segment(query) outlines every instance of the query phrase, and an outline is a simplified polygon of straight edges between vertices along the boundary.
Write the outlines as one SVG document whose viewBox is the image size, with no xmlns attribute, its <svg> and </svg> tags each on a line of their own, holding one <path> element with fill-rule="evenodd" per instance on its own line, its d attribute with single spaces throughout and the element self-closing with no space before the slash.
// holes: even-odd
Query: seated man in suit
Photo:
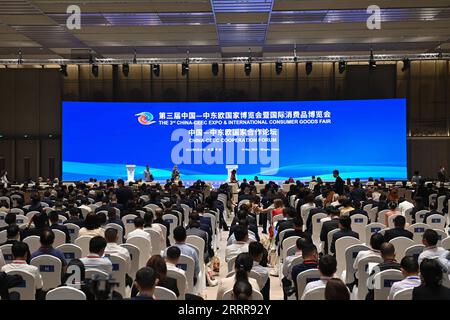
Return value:
<svg viewBox="0 0 450 320">
<path fill-rule="evenodd" d="M 84 220 L 80 218 L 80 216 L 78 210 L 75 208 L 71 208 L 69 211 L 69 217 L 65 222 L 64 220 L 63 224 L 71 223 L 76 225 L 80 227 L 80 228 L 84 227 Z"/>
<path fill-rule="evenodd" d="M 437 202 L 435 201 L 431 201 L 429 205 L 429 212 L 428 212 L 425 214 L 422 222 L 426 224 L 427 218 L 432 215 L 438 214 L 439 215 L 444 216 L 444 214 L 440 212 L 437 211 Z"/>
<path fill-rule="evenodd" d="M 204 263 L 199 261 L 199 256 L 198 258 L 197 252 L 193 247 L 188 244 L 186 244 L 187 233 L 185 228 L 181 226 L 179 226 L 174 229 L 173 234 L 175 242 L 174 246 L 178 247 L 183 255 L 190 257 L 194 260 L 194 284 L 195 284 L 199 276 L 200 270 L 200 263 Z"/>
<path fill-rule="evenodd" d="M 400 215 L 398 215 L 393 220 L 394 224 L 394 228 L 385 231 L 384 238 L 386 242 L 388 242 L 393 239 L 397 237 L 405 237 L 411 239 L 413 239 L 413 233 L 405 229 L 406 220 L 404 216 Z"/>
<path fill-rule="evenodd" d="M 343 237 L 348 236 L 353 237 L 359 239 L 359 234 L 351 230 L 351 220 L 349 216 L 343 216 L 339 218 L 339 228 L 340 230 L 333 234 L 332 241 L 330 248 L 330 253 L 334 255 L 336 251 L 335 248 L 335 244 L 337 240 Z"/>
<path fill-rule="evenodd" d="M 53 244 L 55 239 L 55 235 L 53 231 L 51 230 L 44 230 L 41 235 L 40 238 L 40 242 L 41 246 L 36 252 L 32 253 L 31 258 L 32 259 L 39 256 L 44 255 L 49 255 L 53 256 L 57 258 L 61 261 L 62 265 L 62 271 L 64 274 L 67 264 L 65 257 L 62 251 L 53 247 Z"/>
<path fill-rule="evenodd" d="M 204 240 L 205 245 L 204 250 L 204 257 L 205 263 L 209 263 L 209 257 L 214 255 L 214 251 L 212 249 L 211 242 L 211 238 L 206 231 L 202 230 L 201 228 L 198 214 L 194 213 L 192 213 L 188 224 L 186 228 L 186 233 L 188 236 L 191 235 L 197 236 Z"/>
<path fill-rule="evenodd" d="M 324 254 L 328 254 L 328 233 L 333 230 L 339 228 L 339 224 L 340 210 L 331 206 L 330 206 L 326 208 L 326 211 L 329 216 L 331 220 L 323 222 L 320 236 L 320 240 L 324 243 L 323 250 Z"/>
<path fill-rule="evenodd" d="M 71 241 L 70 234 L 68 229 L 65 225 L 59 224 L 59 213 L 56 211 L 52 211 L 47 215 L 49 216 L 50 228 L 53 230 L 59 230 L 65 233 L 65 241 L 66 243 L 70 243 Z"/>
<path fill-rule="evenodd" d="M 420 265 L 421 285 L 416 287 L 413 289 L 412 300 L 450 300 L 450 289 L 442 285 L 442 279 L 444 275 L 442 269 L 442 267 L 439 263 L 437 259 L 424 259 Z"/>
<path fill-rule="evenodd" d="M 312 269 L 318 269 L 318 257 L 319 257 L 317 249 L 315 245 L 308 241 L 304 241 L 302 244 L 302 251 L 303 263 L 292 267 L 291 276 L 290 278 L 294 285 L 296 296 L 298 291 L 297 288 L 297 278 L 300 273 L 307 270 Z M 292 290 L 285 288 L 286 296 L 292 295 Z"/>
<path fill-rule="evenodd" d="M 290 229 L 294 227 L 294 219 L 297 215 L 297 214 L 294 208 L 290 207 L 286 207 L 283 209 L 283 213 L 284 219 L 279 221 L 275 227 L 277 231 L 275 239 L 275 244 L 278 245 L 279 239 L 279 234 L 283 231 L 287 229 Z"/>
</svg>

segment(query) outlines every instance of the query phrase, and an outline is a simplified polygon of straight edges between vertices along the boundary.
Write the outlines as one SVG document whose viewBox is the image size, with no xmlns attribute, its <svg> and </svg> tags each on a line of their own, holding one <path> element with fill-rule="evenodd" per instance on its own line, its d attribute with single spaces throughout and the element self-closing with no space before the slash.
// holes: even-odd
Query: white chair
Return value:
<svg viewBox="0 0 450 320">
<path fill-rule="evenodd" d="M 124 225 L 125 229 L 125 236 L 130 232 L 134 230 L 135 230 L 134 221 L 134 220 L 136 217 L 136 215 L 132 214 L 128 214 L 124 216 L 121 219 Z"/>
<path fill-rule="evenodd" d="M 369 210 L 371 210 L 373 206 L 373 204 L 368 204 L 364 206 L 363 209 L 364 211 L 369 212 Z"/>
<path fill-rule="evenodd" d="M 10 288 L 9 291 L 10 294 L 15 292 L 19 294 L 20 300 L 35 300 L 35 280 L 34 276 L 30 273 L 26 271 L 20 270 L 12 270 L 5 272 L 9 275 L 18 275 L 22 277 L 22 281 L 20 285 L 16 287 Z"/>
<path fill-rule="evenodd" d="M 297 251 L 297 246 L 295 245 L 293 245 L 287 249 L 285 254 L 285 258 L 289 256 L 295 255 Z"/>
<path fill-rule="evenodd" d="M 204 212 L 203 217 L 210 218 L 211 224 L 212 233 L 212 237 L 211 241 L 213 248 L 217 246 L 218 245 L 217 240 L 218 225 L 216 217 L 216 215 L 211 213 L 205 213 Z"/>
<path fill-rule="evenodd" d="M 356 258 L 359 252 L 362 251 L 370 250 L 371 249 L 367 246 L 363 244 L 355 244 L 350 246 L 345 250 L 345 263 L 346 261 L 345 271 L 343 274 L 343 276 L 345 272 L 345 277 L 341 277 L 346 280 L 345 281 L 346 284 L 353 283 L 355 279 L 354 276 L 355 271 L 353 266 Z"/>
<path fill-rule="evenodd" d="M 449 236 L 441 229 L 434 229 L 434 231 L 436 231 L 438 235 L 438 241 L 437 246 L 441 246 L 442 245 L 442 241 L 446 239 Z"/>
<path fill-rule="evenodd" d="M 411 256 L 415 258 L 417 260 L 419 255 L 420 255 L 425 247 L 424 245 L 420 244 L 416 244 L 409 247 L 405 250 L 404 256 Z"/>
<path fill-rule="evenodd" d="M 41 246 L 40 241 L 40 237 L 38 236 L 28 236 L 22 241 L 28 245 L 31 254 L 38 250 Z"/>
<path fill-rule="evenodd" d="M 152 210 L 154 214 L 157 211 L 155 210 L 161 209 L 158 205 L 154 204 L 149 204 L 144 207 L 144 208 Z"/>
<path fill-rule="evenodd" d="M 385 220 L 385 214 L 390 211 L 386 209 L 386 210 L 379 211 L 377 214 L 377 222 L 382 223 L 384 224 Z"/>
<path fill-rule="evenodd" d="M 303 298 L 303 300 L 325 300 L 325 287 L 318 287 L 307 292 Z"/>
<path fill-rule="evenodd" d="M 204 259 L 205 243 L 204 239 L 194 235 L 189 235 L 186 239 L 186 243 L 198 249 L 199 256 L 198 254 L 200 270 L 199 278 L 196 285 L 196 288 L 199 293 L 206 289 L 206 285 L 205 266 Z"/>
<path fill-rule="evenodd" d="M 416 223 L 422 223 L 425 215 L 426 214 L 430 211 L 427 210 L 421 210 L 417 212 L 416 211 L 415 218 Z"/>
<path fill-rule="evenodd" d="M 24 211 L 22 209 L 18 208 L 14 208 L 10 209 L 11 214 L 12 213 L 16 213 L 16 215 L 24 215 Z"/>
<path fill-rule="evenodd" d="M 82 256 L 82 249 L 77 245 L 73 244 L 69 244 L 65 243 L 67 244 L 63 244 L 55 248 L 61 250 L 63 253 L 67 263 L 68 263 L 73 259 L 80 259 Z"/>
<path fill-rule="evenodd" d="M 444 230 L 446 220 L 444 216 L 439 214 L 435 214 L 428 216 L 426 220 L 426 224 L 432 229 L 435 229 Z"/>
<path fill-rule="evenodd" d="M 446 196 L 444 195 L 437 197 L 437 211 L 441 213 L 442 213 L 443 209 L 444 209 L 444 203 Z"/>
<path fill-rule="evenodd" d="M 235 268 L 235 263 L 237 256 L 235 256 L 231 258 L 227 263 L 227 271 L 228 273 L 233 271 Z"/>
<path fill-rule="evenodd" d="M 34 216 L 34 215 L 39 213 L 39 211 L 31 211 L 29 212 L 25 215 L 28 219 L 28 221 L 32 221 L 31 220 Z M 18 224 L 20 224 L 19 222 Z"/>
<path fill-rule="evenodd" d="M 68 286 L 63 286 L 51 290 L 47 292 L 45 300 L 86 300 L 86 296 L 84 292 L 78 289 Z"/>
<path fill-rule="evenodd" d="M 154 292 L 154 296 L 156 299 L 157 300 L 173 300 L 171 301 L 177 300 L 177 298 L 176 294 L 172 291 L 166 288 L 158 286 L 156 286 Z"/>
<path fill-rule="evenodd" d="M 449 250 L 450 250 L 450 237 L 446 237 L 448 238 L 443 239 L 441 243 L 441 245 L 444 249 Z"/>
<path fill-rule="evenodd" d="M 297 283 L 297 295 L 299 300 L 302 297 L 304 290 L 308 282 L 315 281 L 320 279 L 320 273 L 318 269 L 309 269 L 298 274 L 297 279 L 295 280 Z"/>
<path fill-rule="evenodd" d="M 119 245 L 127 249 L 130 255 L 130 263 L 131 261 L 130 269 L 128 273 L 129 276 L 134 280 L 136 272 L 139 270 L 140 255 L 140 251 L 138 247 L 132 244 L 127 243 Z"/>
<path fill-rule="evenodd" d="M 158 232 L 152 229 L 144 229 L 150 236 L 151 239 L 152 255 L 159 255 L 161 252 L 160 236 Z"/>
<path fill-rule="evenodd" d="M 422 237 L 424 232 L 428 229 L 430 229 L 430 228 L 427 224 L 421 223 L 415 223 L 407 228 L 407 230 L 413 233 L 413 238 L 414 242 L 418 244 L 422 243 Z"/>
<path fill-rule="evenodd" d="M 48 291 L 46 290 L 52 289 L 57 287 L 61 284 L 61 280 L 62 264 L 61 260 L 53 256 L 49 255 L 41 255 L 34 258 L 30 261 L 30 264 L 36 266 L 40 272 L 43 282 L 43 290 Z"/>
<path fill-rule="evenodd" d="M 240 209 L 242 205 L 247 204 L 251 203 L 250 202 L 249 200 L 245 199 L 240 201 L 239 201 L 238 205 L 238 209 Z"/>
<path fill-rule="evenodd" d="M 126 284 L 125 280 L 128 267 L 126 260 L 124 258 L 114 255 L 108 255 L 108 257 L 112 264 L 112 279 L 119 284 L 115 288 L 114 286 L 114 291 L 116 291 L 122 295 L 122 297 L 126 297 Z"/>
<path fill-rule="evenodd" d="M 71 243 L 74 243 L 75 239 L 77 239 L 79 234 L 80 227 L 78 225 L 71 223 L 67 223 L 65 224 L 64 224 L 67 228 L 68 229 L 71 240 Z"/>
<path fill-rule="evenodd" d="M 164 221 L 169 223 L 170 225 L 170 229 L 169 240 L 171 244 L 174 244 L 175 242 L 173 237 L 173 233 L 174 229 L 178 226 L 178 219 L 175 215 L 171 214 L 164 214 L 162 218 L 163 218 Z"/>
<path fill-rule="evenodd" d="M 10 263 L 13 261 L 12 248 L 12 244 L 7 244 L 0 246 L 0 251 L 3 255 L 4 260 L 6 264 Z"/>
<path fill-rule="evenodd" d="M 87 209 L 82 207 L 78 208 L 81 210 L 82 216 L 82 217 L 80 218 L 85 219 L 87 215 L 90 211 Z"/>
<path fill-rule="evenodd" d="M 162 248 L 161 249 L 161 250 L 165 249 L 166 245 L 167 233 L 168 231 L 165 225 L 157 223 L 154 223 L 159 226 L 160 226 L 161 229 L 163 234 L 163 238 L 165 239 L 164 243 L 164 247 Z"/>
<path fill-rule="evenodd" d="M 369 279 L 368 269 L 369 263 L 376 263 L 378 264 L 383 262 L 382 258 L 378 256 L 369 256 L 367 257 L 362 259 L 358 262 L 357 271 L 358 284 L 357 291 L 357 300 L 365 300 L 365 298 L 368 292 L 367 283 L 368 277 Z"/>
<path fill-rule="evenodd" d="M 5 196 L 1 196 L 0 198 L 0 202 L 3 201 L 7 202 L 9 207 L 11 207 L 11 201 L 9 197 Z"/>
<path fill-rule="evenodd" d="M 66 243 L 66 235 L 63 231 L 55 229 L 52 229 L 53 233 L 54 231 L 55 238 L 53 246 L 56 247 L 65 243 Z"/>
<path fill-rule="evenodd" d="M 334 233 L 338 232 L 339 230 L 339 228 L 335 229 L 334 229 L 328 232 L 327 236 L 328 246 L 328 254 L 330 254 L 330 251 L 332 240 Z"/>
<path fill-rule="evenodd" d="M 336 273 L 337 277 L 341 277 L 343 272 L 344 272 L 346 264 L 346 259 L 345 252 L 347 248 L 353 245 L 360 244 L 362 244 L 360 240 L 356 238 L 347 236 L 337 239 L 335 245 L 335 255 L 337 263 L 337 269 Z"/>
<path fill-rule="evenodd" d="M 377 219 L 378 207 L 374 207 L 372 208 L 368 211 L 368 215 L 371 222 L 372 223 L 378 222 L 377 221 Z"/>
<path fill-rule="evenodd" d="M 415 288 L 408 288 L 399 291 L 395 293 L 392 299 L 393 300 L 412 300 L 412 296 L 413 290 Z"/>
<path fill-rule="evenodd" d="M 403 274 L 398 270 L 390 269 L 392 270 L 385 270 L 380 272 L 375 275 L 373 280 L 374 288 L 374 300 L 387 300 L 393 283 L 404 279 Z"/>
<path fill-rule="evenodd" d="M 90 240 L 94 237 L 90 236 L 81 236 L 76 239 L 75 238 L 74 244 L 81 248 L 82 252 L 82 257 L 84 257 L 88 255 L 89 253 L 89 246 Z"/>
<path fill-rule="evenodd" d="M 16 218 L 16 224 L 20 226 L 27 225 L 28 225 L 29 221 L 29 220 L 26 216 L 22 215 L 17 215 Z"/>
<path fill-rule="evenodd" d="M 391 239 L 389 242 L 394 245 L 395 249 L 395 252 L 396 260 L 399 261 L 405 256 L 405 250 L 414 245 L 415 243 L 414 241 L 408 238 L 404 237 L 398 237 Z"/>
<path fill-rule="evenodd" d="M 109 228 L 113 228 L 113 229 L 117 230 L 118 237 L 117 240 L 117 244 L 121 244 L 123 243 L 124 231 L 121 225 L 114 223 L 109 223 L 105 225 L 105 230 Z"/>
<path fill-rule="evenodd" d="M 98 269 L 94 269 L 90 268 L 92 269 L 86 269 L 85 274 L 85 279 L 99 279 L 104 280 L 109 279 L 109 277 L 108 273 L 105 272 Z"/>
<path fill-rule="evenodd" d="M 189 220 L 189 214 L 190 214 L 192 209 L 191 209 L 188 205 L 184 204 L 179 205 L 183 208 L 184 220 L 185 227 L 188 224 Z"/>
<path fill-rule="evenodd" d="M 188 286 L 187 287 L 186 292 L 189 293 L 193 294 L 194 292 L 194 286 L 193 282 L 195 265 L 194 261 L 192 258 L 182 254 L 181 253 L 177 267 L 185 271 Z"/>
<path fill-rule="evenodd" d="M 7 241 L 7 230 L 4 230 L 0 231 L 0 243 L 3 243 Z"/>
<path fill-rule="evenodd" d="M 180 272 L 173 270 L 167 270 L 167 277 L 169 277 L 175 279 L 177 283 L 177 287 L 179 292 L 179 295 L 178 300 L 185 300 L 185 297 L 187 280 L 186 276 Z"/>
<path fill-rule="evenodd" d="M 139 268 L 141 268 L 145 266 L 147 262 L 150 257 L 152 251 L 151 244 L 151 243 L 147 238 L 136 236 L 127 239 L 126 243 L 135 245 L 135 246 L 139 248 L 140 255 L 139 260 Z"/>
<path fill-rule="evenodd" d="M 437 194 L 430 194 L 429 197 L 429 203 L 433 202 L 437 198 Z"/>
<path fill-rule="evenodd" d="M 411 208 L 407 209 L 404 213 L 404 214 L 406 221 L 407 225 L 411 225 L 412 223 L 412 217 L 411 213 L 414 208 Z"/>
<path fill-rule="evenodd" d="M 400 213 L 398 214 L 392 215 L 388 217 L 388 223 L 387 227 L 389 228 L 393 228 L 395 227 L 394 224 L 394 220 L 397 216 L 401 215 Z"/>
<path fill-rule="evenodd" d="M 6 227 L 7 225 L 4 220 L 5 220 L 6 214 L 8 213 L 2 212 L 0 210 L 0 227 Z"/>
<path fill-rule="evenodd" d="M 364 215 L 360 214 L 355 214 L 350 217 L 351 219 L 351 225 L 352 231 L 357 232 L 361 241 L 365 241 L 366 237 L 366 227 L 368 224 L 368 217 Z"/>
<path fill-rule="evenodd" d="M 263 298 L 262 294 L 258 291 L 253 289 L 252 292 L 252 294 L 250 300 L 258 301 L 262 301 L 263 299 Z M 222 298 L 222 300 L 234 300 L 233 297 L 233 290 L 231 289 L 225 292 Z"/>
<path fill-rule="evenodd" d="M 322 226 L 321 218 L 322 219 L 328 216 L 327 215 L 326 213 L 317 213 L 313 215 L 311 220 L 312 222 L 312 239 L 314 244 L 319 245 L 320 243 L 320 234 Z"/>
<path fill-rule="evenodd" d="M 286 229 L 280 232 L 278 236 L 279 244 L 283 243 L 284 238 L 286 233 L 290 231 L 294 231 L 294 229 L 293 228 L 290 228 Z"/>
<path fill-rule="evenodd" d="M 59 216 L 58 214 L 58 223 L 61 224 L 63 224 L 66 220 L 67 222 L 67 218 L 64 216 L 60 214 Z"/>
</svg>

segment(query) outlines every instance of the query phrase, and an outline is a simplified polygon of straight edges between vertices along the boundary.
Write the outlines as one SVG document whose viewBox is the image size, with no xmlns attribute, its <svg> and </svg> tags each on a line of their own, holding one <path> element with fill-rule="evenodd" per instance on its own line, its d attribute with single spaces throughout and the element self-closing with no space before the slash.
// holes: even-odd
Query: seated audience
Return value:
<svg viewBox="0 0 450 320">
<path fill-rule="evenodd" d="M 303 294 L 300 300 L 304 300 L 307 293 L 314 289 L 322 287 L 325 288 L 327 284 L 328 280 L 330 280 L 336 272 L 337 268 L 337 263 L 335 257 L 330 255 L 324 255 L 319 259 L 319 263 L 318 268 L 321 276 L 319 280 L 310 282 L 306 284 Z"/>
<path fill-rule="evenodd" d="M 144 267 L 139 269 L 136 274 L 136 278 L 134 284 L 139 294 L 131 298 L 133 300 L 155 300 L 153 295 L 154 295 L 155 288 L 158 284 L 158 280 L 156 271 L 150 267 Z"/>
<path fill-rule="evenodd" d="M 355 271 L 355 279 L 357 274 L 358 269 L 358 265 L 361 260 L 368 257 L 373 256 L 381 257 L 381 252 L 380 250 L 382 245 L 385 241 L 385 239 L 382 234 L 378 233 L 373 233 L 370 239 L 370 249 L 368 250 L 359 251 L 354 261 L 353 267 Z"/>
<path fill-rule="evenodd" d="M 96 269 L 104 272 L 111 276 L 112 272 L 112 264 L 110 260 L 104 256 L 104 254 L 107 244 L 106 240 L 102 237 L 96 236 L 90 240 L 89 245 L 89 254 L 85 257 L 80 259 L 84 265 L 86 270 L 89 269 Z"/>
<path fill-rule="evenodd" d="M 384 224 L 387 226 L 389 226 L 388 221 L 389 221 L 389 217 L 399 215 L 401 215 L 401 212 L 399 211 L 397 207 L 397 203 L 393 201 L 390 201 L 388 205 L 389 211 L 384 214 Z"/>
<path fill-rule="evenodd" d="M 100 222 L 98 218 L 96 213 L 88 213 L 86 217 L 84 225 L 79 231 L 79 237 L 84 236 L 91 236 L 95 237 L 97 236 L 104 237 L 104 229 L 100 227 Z"/>
<path fill-rule="evenodd" d="M 185 227 L 179 226 L 174 229 L 173 234 L 175 242 L 174 246 L 178 247 L 183 255 L 190 257 L 194 260 L 194 284 L 197 280 L 200 272 L 200 263 L 198 255 L 196 250 L 191 246 L 187 244 L 186 245 L 186 240 L 187 236 Z"/>
<path fill-rule="evenodd" d="M 333 230 L 339 228 L 339 224 L 340 212 L 339 210 L 331 206 L 327 206 L 326 211 L 327 213 L 330 218 L 330 220 L 323 222 L 321 231 L 320 235 L 320 239 L 324 245 L 323 246 L 323 252 L 328 255 L 328 246 L 329 248 L 328 239 L 328 233 Z"/>
<path fill-rule="evenodd" d="M 351 220 L 349 216 L 341 216 L 339 219 L 339 228 L 340 230 L 333 234 L 332 240 L 330 248 L 330 253 L 334 255 L 335 253 L 335 244 L 337 240 L 343 237 L 348 236 L 353 237 L 359 239 L 359 234 L 351 230 Z"/>
<path fill-rule="evenodd" d="M 69 211 L 69 217 L 65 222 L 64 220 L 63 224 L 71 223 L 76 225 L 83 229 L 84 226 L 84 220 L 80 218 L 80 216 L 78 210 L 75 209 L 77 208 L 71 208 Z"/>
<path fill-rule="evenodd" d="M 126 269 L 128 273 L 129 272 L 131 267 L 131 259 L 129 251 L 125 248 L 119 245 L 118 246 L 119 235 L 117 230 L 113 228 L 107 228 L 105 231 L 105 239 L 107 243 L 106 247 L 104 252 L 105 256 L 112 255 L 114 255 L 124 259 L 126 261 L 127 267 Z"/>
<path fill-rule="evenodd" d="M 244 252 L 248 252 L 248 231 L 246 227 L 239 225 L 235 228 L 234 234 L 236 241 L 232 244 L 226 247 L 225 258 L 226 262 L 227 262 L 231 259 L 239 254 Z"/>
<path fill-rule="evenodd" d="M 402 273 L 405 278 L 403 280 L 393 283 L 391 288 L 388 300 L 392 300 L 395 294 L 400 291 L 406 289 L 413 288 L 421 285 L 421 281 L 419 275 L 419 265 L 417 261 L 414 257 L 410 256 L 405 256 L 400 263 L 401 268 L 400 269 Z"/>
<path fill-rule="evenodd" d="M 437 259 L 432 259 L 424 258 L 420 265 L 421 285 L 416 287 L 413 289 L 412 300 L 450 300 L 450 289 L 442 285 L 442 281 L 443 275 L 442 268 Z"/>
<path fill-rule="evenodd" d="M 438 234 L 435 230 L 431 229 L 427 229 L 423 234 L 422 238 L 422 242 L 425 247 L 422 253 L 419 255 L 418 260 L 419 265 L 421 264 L 422 260 L 426 258 L 431 259 L 436 259 L 442 256 L 447 251 L 443 248 L 437 246 L 438 240 Z"/>
<path fill-rule="evenodd" d="M 134 224 L 135 230 L 129 232 L 128 235 L 125 236 L 126 239 L 129 239 L 133 237 L 141 237 L 146 239 L 150 241 L 151 243 L 151 238 L 149 233 L 145 231 L 144 230 L 144 219 L 141 217 L 140 216 L 136 216 L 134 219 Z"/>
<path fill-rule="evenodd" d="M 65 242 L 70 244 L 71 240 L 69 231 L 67 227 L 61 224 L 59 224 L 59 215 L 57 211 L 52 211 L 48 214 L 50 225 L 50 229 L 55 230 L 59 230 L 65 233 Z"/>
<path fill-rule="evenodd" d="M 394 228 L 385 231 L 384 238 L 386 242 L 388 242 L 393 239 L 397 237 L 405 237 L 411 239 L 413 239 L 413 233 L 405 229 L 406 220 L 404 216 L 400 215 L 397 215 L 393 220 L 394 224 Z"/>
<path fill-rule="evenodd" d="M 40 242 L 41 246 L 36 252 L 32 253 L 31 258 L 32 259 L 39 256 L 44 255 L 49 255 L 53 256 L 57 258 L 61 261 L 62 265 L 62 270 L 64 273 L 67 263 L 64 254 L 61 250 L 53 248 L 53 244 L 55 239 L 55 235 L 53 231 L 51 230 L 44 230 L 41 234 L 40 238 Z"/>
</svg>

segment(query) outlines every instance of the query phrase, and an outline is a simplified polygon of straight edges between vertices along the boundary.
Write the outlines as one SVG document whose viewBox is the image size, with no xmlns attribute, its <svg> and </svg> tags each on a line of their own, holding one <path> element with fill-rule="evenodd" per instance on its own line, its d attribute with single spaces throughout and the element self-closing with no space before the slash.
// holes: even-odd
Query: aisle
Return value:
<svg viewBox="0 0 450 320">
<path fill-rule="evenodd" d="M 219 243 L 219 250 L 216 251 L 216 253 L 220 259 L 221 264 L 220 268 L 219 277 L 222 278 L 226 277 L 227 271 L 227 265 L 224 258 L 225 254 L 226 243 L 228 232 L 222 232 L 222 237 Z M 283 294 L 281 286 L 279 277 L 270 276 L 271 287 L 270 292 L 270 300 L 283 300 Z M 204 293 L 204 298 L 207 300 L 216 300 L 218 286 L 213 287 L 207 287 Z M 262 229 L 259 227 L 260 235 Z M 230 225 L 230 220 L 226 222 Z"/>
</svg>

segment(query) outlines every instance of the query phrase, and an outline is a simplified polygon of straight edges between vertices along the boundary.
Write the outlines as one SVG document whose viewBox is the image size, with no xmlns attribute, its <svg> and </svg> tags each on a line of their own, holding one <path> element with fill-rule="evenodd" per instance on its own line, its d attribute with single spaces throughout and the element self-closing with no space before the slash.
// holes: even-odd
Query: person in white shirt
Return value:
<svg viewBox="0 0 450 320">
<path fill-rule="evenodd" d="M 81 201 L 82 205 L 81 205 L 77 208 L 84 210 L 86 210 L 87 213 L 91 213 L 92 212 L 92 208 L 88 206 L 90 203 L 88 199 L 89 198 L 83 198 Z"/>
<path fill-rule="evenodd" d="M 353 268 L 355 272 L 355 277 L 356 277 L 358 269 L 358 265 L 361 260 L 368 257 L 375 256 L 381 257 L 381 253 L 380 250 L 381 246 L 384 242 L 384 238 L 382 234 L 377 232 L 377 233 L 372 234 L 371 238 L 370 239 L 370 249 L 368 250 L 359 251 L 355 259 L 353 264 Z"/>
<path fill-rule="evenodd" d="M 118 236 L 118 232 L 116 229 L 112 228 L 108 228 L 105 232 L 105 238 L 107 242 L 107 244 L 104 252 L 105 256 L 110 255 L 114 255 L 124 259 L 125 260 L 127 265 L 126 269 L 128 274 L 130 272 L 131 264 L 131 259 L 129 251 L 125 248 L 120 246 L 117 242 L 119 238 Z"/>
<path fill-rule="evenodd" d="M 127 239 L 134 237 L 142 237 L 148 239 L 151 243 L 151 239 L 150 234 L 145 231 L 144 230 L 144 220 L 142 217 L 138 216 L 134 219 L 134 222 L 135 230 L 132 231 L 128 233 L 125 237 Z"/>
<path fill-rule="evenodd" d="M 331 279 L 336 272 L 337 268 L 337 262 L 335 257 L 330 255 L 325 255 L 320 258 L 318 268 L 321 276 L 319 280 L 310 282 L 306 285 L 302 296 L 300 300 L 304 300 L 307 293 L 314 289 L 319 288 L 325 288 L 327 283 L 329 279 Z"/>
<path fill-rule="evenodd" d="M 422 260 L 426 258 L 431 259 L 436 259 L 441 257 L 447 250 L 441 247 L 437 247 L 438 239 L 438 234 L 435 230 L 431 229 L 427 229 L 424 233 L 422 237 L 422 242 L 425 247 L 422 253 L 419 255 L 418 259 L 419 267 L 422 261 Z"/>
<path fill-rule="evenodd" d="M 97 236 L 91 239 L 89 245 L 89 254 L 85 257 L 80 259 L 84 265 L 86 270 L 89 269 L 96 269 L 104 272 L 111 276 L 112 272 L 112 264 L 110 260 L 104 256 L 105 249 L 107 245 L 106 241 L 103 237 Z"/>
<path fill-rule="evenodd" d="M 286 284 L 285 286 L 287 287 L 291 287 L 292 283 L 291 284 L 292 266 L 292 261 L 296 258 L 300 256 L 302 256 L 302 249 L 304 245 L 308 240 L 307 240 L 303 238 L 298 238 L 296 242 L 296 251 L 294 255 L 291 255 L 284 258 L 282 272 L 283 276 L 282 281 L 283 285 Z"/>
<path fill-rule="evenodd" d="M 165 239 L 163 231 L 159 224 L 153 222 L 154 217 L 152 212 L 146 212 L 144 216 L 144 231 L 151 230 L 153 230 L 158 233 L 160 240 L 160 248 L 165 248 L 166 244 L 166 239 Z"/>
<path fill-rule="evenodd" d="M 414 208 L 414 204 L 406 200 L 404 199 L 406 198 L 400 198 L 399 201 L 398 208 L 404 217 L 406 212 L 409 209 Z"/>
<path fill-rule="evenodd" d="M 421 285 L 421 282 L 419 274 L 419 265 L 417 261 L 414 257 L 410 256 L 405 256 L 401 261 L 400 265 L 401 267 L 401 271 L 405 278 L 402 280 L 394 283 L 391 288 L 388 299 L 392 300 L 395 294 L 400 291 L 406 289 L 413 288 Z"/>
<path fill-rule="evenodd" d="M 167 247 L 165 259 L 167 268 L 167 270 L 171 270 L 181 274 L 185 276 L 186 277 L 186 272 L 182 269 L 177 267 L 178 262 L 181 255 L 181 250 L 176 246 L 172 246 L 168 248 Z M 188 284 L 187 277 L 186 280 L 185 288 L 188 288 Z"/>
<path fill-rule="evenodd" d="M 35 289 L 38 290 L 42 289 L 43 285 L 42 277 L 39 270 L 36 266 L 30 265 L 26 262 L 28 257 L 29 248 L 27 244 L 23 242 L 15 242 L 12 246 L 11 250 L 13 256 L 13 260 L 11 263 L 4 265 L 1 269 L 2 272 L 16 271 L 17 270 L 24 271 L 30 273 L 34 277 L 35 281 Z"/>
<path fill-rule="evenodd" d="M 253 241 L 248 246 L 249 250 L 249 254 L 250 254 L 253 260 L 253 266 L 252 270 L 259 275 L 258 284 L 261 289 L 261 292 L 265 300 L 270 300 L 270 281 L 268 268 L 263 266 L 260 264 L 262 260 L 264 253 L 264 246 L 259 242 Z"/>
<path fill-rule="evenodd" d="M 248 241 L 249 237 L 248 235 L 248 231 L 246 227 L 241 225 L 239 225 L 235 227 L 234 234 L 236 241 L 232 244 L 226 247 L 225 258 L 226 262 L 227 262 L 241 253 L 248 252 Z"/>
</svg>

